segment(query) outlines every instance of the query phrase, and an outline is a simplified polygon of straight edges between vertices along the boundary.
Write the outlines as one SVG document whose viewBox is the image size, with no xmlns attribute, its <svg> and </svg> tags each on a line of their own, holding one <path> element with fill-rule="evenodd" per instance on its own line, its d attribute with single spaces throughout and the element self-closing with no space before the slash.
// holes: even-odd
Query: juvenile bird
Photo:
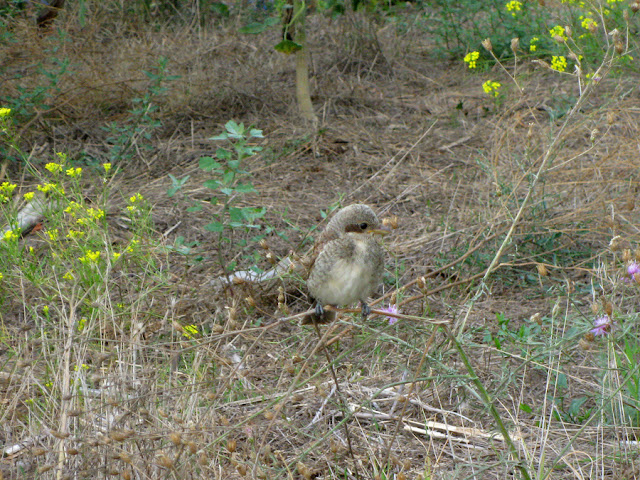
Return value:
<svg viewBox="0 0 640 480">
<path fill-rule="evenodd" d="M 325 311 L 322 306 L 327 305 L 337 306 L 348 305 L 360 301 L 362 308 L 362 315 L 364 319 L 371 313 L 366 299 L 381 282 L 384 266 L 384 250 L 374 235 L 387 233 L 383 228 L 378 218 L 369 206 L 362 204 L 354 204 L 339 211 L 330 221 L 318 240 L 316 248 L 317 257 L 311 268 L 307 284 L 309 293 L 316 301 L 315 313 L 303 318 L 301 324 L 326 323 L 335 320 L 335 312 Z"/>
</svg>

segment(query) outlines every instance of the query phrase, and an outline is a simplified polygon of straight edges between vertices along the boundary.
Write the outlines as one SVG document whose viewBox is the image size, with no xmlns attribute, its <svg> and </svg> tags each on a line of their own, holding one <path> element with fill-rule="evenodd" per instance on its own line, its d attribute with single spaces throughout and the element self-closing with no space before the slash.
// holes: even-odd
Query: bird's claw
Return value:
<svg viewBox="0 0 640 480">
<path fill-rule="evenodd" d="M 362 318 L 365 319 L 371 314 L 371 310 L 369 306 L 366 302 L 361 302 L 361 304 Z"/>
<path fill-rule="evenodd" d="M 315 314 L 318 320 L 320 320 L 324 319 L 325 313 L 325 312 L 322 305 L 319 303 L 317 303 L 315 307 Z"/>
</svg>

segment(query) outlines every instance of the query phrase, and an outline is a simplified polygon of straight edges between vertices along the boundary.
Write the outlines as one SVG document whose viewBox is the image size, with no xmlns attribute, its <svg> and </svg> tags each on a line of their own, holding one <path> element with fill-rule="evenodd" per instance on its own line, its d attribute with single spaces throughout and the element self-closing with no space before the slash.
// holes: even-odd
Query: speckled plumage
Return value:
<svg viewBox="0 0 640 480">
<path fill-rule="evenodd" d="M 317 244 L 317 256 L 309 274 L 307 285 L 310 294 L 320 306 L 329 305 L 339 306 L 350 305 L 358 301 L 362 303 L 364 317 L 368 312 L 367 299 L 380 283 L 384 269 L 384 250 L 376 238 L 375 231 L 381 228 L 380 221 L 368 205 L 356 204 L 340 210 L 331 220 L 319 238 Z M 316 314 L 305 317 L 301 323 L 306 324 L 314 322 L 325 323 L 332 321 L 335 317 L 334 312 L 325 311 L 321 315 Z"/>
</svg>

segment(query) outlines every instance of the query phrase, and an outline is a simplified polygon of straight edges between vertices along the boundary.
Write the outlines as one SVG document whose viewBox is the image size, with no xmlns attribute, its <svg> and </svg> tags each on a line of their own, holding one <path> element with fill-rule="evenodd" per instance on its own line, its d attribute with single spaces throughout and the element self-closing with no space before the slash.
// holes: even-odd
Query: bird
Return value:
<svg viewBox="0 0 640 480">
<path fill-rule="evenodd" d="M 360 301 L 363 320 L 370 314 L 370 308 L 367 302 L 369 296 L 381 282 L 384 269 L 384 249 L 376 237 L 388 233 L 388 229 L 382 225 L 375 213 L 367 204 L 353 204 L 338 211 L 332 218 L 318 239 L 313 252 L 317 255 L 311 266 L 307 284 L 308 293 L 316 302 L 314 313 L 305 316 L 302 320 L 301 324 L 328 323 L 335 319 L 335 311 L 324 311 L 324 305 L 338 306 L 349 305 Z"/>
</svg>

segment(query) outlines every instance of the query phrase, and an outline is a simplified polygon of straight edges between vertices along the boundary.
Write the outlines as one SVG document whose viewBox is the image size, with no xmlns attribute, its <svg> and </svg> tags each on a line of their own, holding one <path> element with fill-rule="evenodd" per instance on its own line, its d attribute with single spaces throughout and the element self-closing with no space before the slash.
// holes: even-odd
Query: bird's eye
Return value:
<svg viewBox="0 0 640 480">
<path fill-rule="evenodd" d="M 362 223 L 358 226 L 363 230 L 366 230 L 368 228 L 368 224 L 366 223 Z"/>
</svg>

